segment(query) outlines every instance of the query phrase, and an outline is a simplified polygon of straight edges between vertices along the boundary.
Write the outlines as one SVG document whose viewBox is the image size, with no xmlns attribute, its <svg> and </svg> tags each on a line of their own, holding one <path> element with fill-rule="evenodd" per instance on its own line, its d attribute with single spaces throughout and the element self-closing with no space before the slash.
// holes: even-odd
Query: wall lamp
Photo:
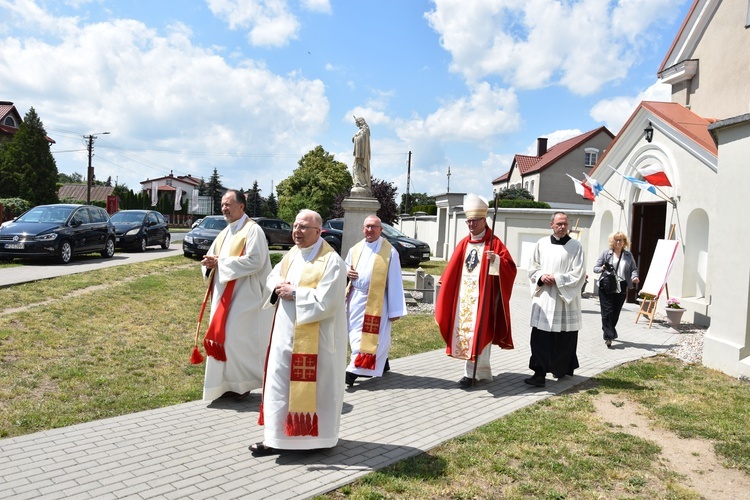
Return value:
<svg viewBox="0 0 750 500">
<path fill-rule="evenodd" d="M 648 143 L 652 142 L 654 130 L 650 122 L 649 122 L 648 126 L 644 129 L 645 134 L 645 138 Z"/>
</svg>

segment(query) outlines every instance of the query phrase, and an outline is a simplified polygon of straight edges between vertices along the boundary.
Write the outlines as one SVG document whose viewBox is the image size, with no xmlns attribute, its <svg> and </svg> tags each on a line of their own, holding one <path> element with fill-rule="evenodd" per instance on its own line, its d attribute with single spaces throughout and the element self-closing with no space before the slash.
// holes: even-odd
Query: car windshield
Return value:
<svg viewBox="0 0 750 500">
<path fill-rule="evenodd" d="M 409 238 L 403 233 L 402 233 L 386 223 L 382 223 L 382 232 L 386 237 L 397 238 Z"/>
<path fill-rule="evenodd" d="M 142 222 L 144 215 L 143 213 L 125 212 L 119 212 L 111 216 L 111 221 L 114 223 L 138 223 Z"/>
<path fill-rule="evenodd" d="M 227 224 L 226 220 L 222 218 L 210 219 L 207 218 L 203 220 L 200 226 L 205 229 L 216 230 L 221 230 L 225 228 Z"/>
<path fill-rule="evenodd" d="M 75 207 L 54 207 L 43 206 L 33 208 L 18 218 L 16 222 L 37 223 L 54 223 L 61 224 L 65 222 L 73 211 Z"/>
<path fill-rule="evenodd" d="M 343 220 L 338 219 L 340 220 L 330 220 L 329 219 L 328 224 L 331 228 L 339 230 L 343 230 Z"/>
</svg>

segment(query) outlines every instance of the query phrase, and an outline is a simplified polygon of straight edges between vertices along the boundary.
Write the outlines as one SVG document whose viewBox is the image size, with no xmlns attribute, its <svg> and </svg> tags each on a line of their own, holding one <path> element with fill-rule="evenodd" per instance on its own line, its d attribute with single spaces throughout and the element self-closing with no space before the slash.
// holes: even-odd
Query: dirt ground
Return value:
<svg viewBox="0 0 750 500">
<path fill-rule="evenodd" d="M 725 468 L 717 459 L 710 441 L 698 439 L 684 439 L 664 429 L 654 429 L 651 422 L 645 415 L 645 411 L 636 403 L 615 395 L 601 394 L 593 400 L 597 413 L 603 421 L 608 422 L 622 431 L 653 442 L 661 447 L 660 461 L 664 467 L 684 476 L 682 484 L 708 499 L 715 500 L 749 498 L 750 494 L 750 478 L 741 471 Z"/>
</svg>

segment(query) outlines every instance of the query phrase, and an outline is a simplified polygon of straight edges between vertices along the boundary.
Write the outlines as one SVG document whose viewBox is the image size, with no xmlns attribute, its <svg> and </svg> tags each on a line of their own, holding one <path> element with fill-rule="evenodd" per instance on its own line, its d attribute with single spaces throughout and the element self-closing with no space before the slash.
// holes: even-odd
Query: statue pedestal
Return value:
<svg viewBox="0 0 750 500">
<path fill-rule="evenodd" d="M 343 200 L 341 205 L 345 212 L 344 221 L 344 231 L 342 243 L 341 254 L 342 258 L 346 258 L 349 249 L 364 237 L 362 231 L 364 220 L 371 215 L 375 215 L 380 206 L 379 202 L 376 198 L 370 197 L 348 197 Z"/>
</svg>

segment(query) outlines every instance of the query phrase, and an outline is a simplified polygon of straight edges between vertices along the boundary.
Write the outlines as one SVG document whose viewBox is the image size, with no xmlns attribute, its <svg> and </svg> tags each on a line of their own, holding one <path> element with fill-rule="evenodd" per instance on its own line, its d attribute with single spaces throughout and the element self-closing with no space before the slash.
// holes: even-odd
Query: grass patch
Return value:
<svg viewBox="0 0 750 500">
<path fill-rule="evenodd" d="M 596 417 L 592 399 L 601 391 L 631 399 L 645 406 L 656 425 L 687 437 L 698 437 L 714 441 L 716 452 L 726 465 L 750 473 L 750 429 L 738 423 L 747 421 L 750 385 L 704 367 L 684 364 L 676 359 L 662 355 L 627 364 L 604 373 L 589 383 L 592 388 L 552 397 L 442 444 L 428 452 L 372 473 L 350 485 L 318 498 L 351 499 L 396 498 L 552 498 L 658 498 L 691 499 L 700 497 L 680 484 L 680 478 L 658 461 L 659 446 L 619 430 Z"/>
</svg>

